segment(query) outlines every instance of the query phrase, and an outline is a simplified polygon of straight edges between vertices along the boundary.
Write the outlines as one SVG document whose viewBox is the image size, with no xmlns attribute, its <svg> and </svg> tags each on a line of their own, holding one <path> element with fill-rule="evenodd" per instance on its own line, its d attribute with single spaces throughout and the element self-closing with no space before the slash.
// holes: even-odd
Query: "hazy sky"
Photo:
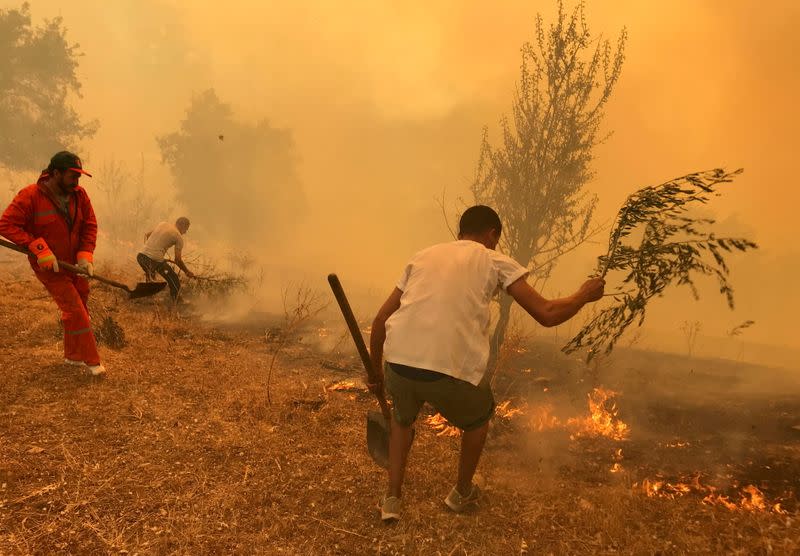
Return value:
<svg viewBox="0 0 800 556">
<path fill-rule="evenodd" d="M 269 119 L 273 125 L 293 130 L 311 212 L 297 238 L 257 238 L 267 257 L 276 242 L 293 243 L 291 264 L 320 271 L 331 268 L 387 293 L 406 259 L 417 249 L 449 237 L 434 199 L 446 189 L 454 213 L 454 198 L 465 193 L 474 171 L 482 127 L 488 124 L 495 138 L 498 118 L 509 110 L 522 43 L 533 38 L 535 13 L 552 16 L 553 2 L 520 1 L 358 2 L 180 2 L 176 0 L 73 0 L 66 9 L 58 0 L 31 0 L 33 18 L 62 15 L 70 37 L 84 52 L 79 71 L 85 97 L 76 104 L 86 117 L 100 119 L 100 132 L 83 146 L 87 161 L 98 163 L 110 157 L 134 161 L 144 152 L 154 189 L 169 190 L 169 175 L 161 168 L 154 136 L 176 130 L 192 95 L 212 87 L 244 119 Z M 607 112 L 605 129 L 614 133 L 597 151 L 597 176 L 589 188 L 600 196 L 599 220 L 610 219 L 626 195 L 638 188 L 693 171 L 720 166 L 745 168 L 745 173 L 712 208 L 732 228 L 753 235 L 763 248 L 758 258 L 734 260 L 733 284 L 739 286 L 740 308 L 734 316 L 724 312 L 721 298 L 677 312 L 674 307 L 659 310 L 667 328 L 675 328 L 677 319 L 711 318 L 717 330 L 753 317 L 759 324 L 750 333 L 754 339 L 798 345 L 794 320 L 781 314 L 800 311 L 800 296 L 792 290 L 798 267 L 794 229 L 800 193 L 790 168 L 800 116 L 795 104 L 800 82 L 796 53 L 800 50 L 800 3 L 790 0 L 759 3 L 744 0 L 591 1 L 586 11 L 591 30 L 614 39 L 624 25 L 629 34 L 622 76 Z M 566 259 L 553 289 L 566 294 L 586 275 L 603 246 L 593 246 Z M 2 7 L 19 5 L 0 0 Z"/>
</svg>

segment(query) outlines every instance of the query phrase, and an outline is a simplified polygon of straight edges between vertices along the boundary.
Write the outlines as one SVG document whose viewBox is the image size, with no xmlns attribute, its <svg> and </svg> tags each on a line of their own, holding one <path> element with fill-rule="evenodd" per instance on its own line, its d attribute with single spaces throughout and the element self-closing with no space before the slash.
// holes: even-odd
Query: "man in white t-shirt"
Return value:
<svg viewBox="0 0 800 556">
<path fill-rule="evenodd" d="M 422 405 L 427 402 L 463 432 L 457 482 L 444 501 L 451 510 L 461 512 L 476 502 L 480 493 L 472 481 L 484 444 L 495 405 L 488 381 L 484 380 L 489 352 L 490 303 L 499 288 L 503 288 L 539 323 L 548 327 L 560 324 L 574 316 L 584 304 L 602 298 L 605 281 L 599 278 L 588 279 L 571 297 L 546 300 L 527 283 L 528 270 L 512 259 L 495 251 L 502 229 L 501 221 L 493 209 L 480 205 L 466 209 L 460 220 L 458 241 L 434 245 L 415 254 L 405 268 L 395 288 L 373 321 L 370 345 L 373 367 L 380 371 L 385 356 L 385 382 L 393 403 L 389 455 L 389 489 L 381 504 L 381 516 L 384 521 L 399 520 L 401 489 L 412 438 L 412 426 Z M 382 381 L 369 387 L 375 391 L 383 391 Z"/>
<path fill-rule="evenodd" d="M 170 293 L 173 301 L 177 301 L 179 291 L 181 286 L 180 281 L 176 273 L 164 259 L 167 250 L 174 247 L 174 263 L 191 278 L 195 275 L 188 269 L 182 259 L 182 251 L 184 244 L 183 236 L 188 230 L 191 222 L 185 217 L 179 217 L 175 223 L 161 222 L 151 231 L 145 234 L 145 245 L 137 255 L 137 261 L 145 272 L 148 281 L 152 280 L 157 273 L 164 277 L 170 289 Z"/>
</svg>

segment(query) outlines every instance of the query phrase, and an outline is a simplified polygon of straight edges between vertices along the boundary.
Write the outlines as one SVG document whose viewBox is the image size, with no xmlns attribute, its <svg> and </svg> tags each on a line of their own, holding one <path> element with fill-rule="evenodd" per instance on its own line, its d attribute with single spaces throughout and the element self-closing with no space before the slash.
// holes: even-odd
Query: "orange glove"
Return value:
<svg viewBox="0 0 800 556">
<path fill-rule="evenodd" d="M 91 252 L 83 251 L 79 251 L 77 254 L 77 264 L 76 266 L 89 276 L 93 276 L 93 255 Z"/>
<path fill-rule="evenodd" d="M 59 271 L 58 261 L 53 253 L 43 238 L 38 238 L 30 243 L 28 247 L 32 254 L 37 257 L 37 262 L 40 268 L 44 270 L 51 270 L 55 272 Z"/>
</svg>

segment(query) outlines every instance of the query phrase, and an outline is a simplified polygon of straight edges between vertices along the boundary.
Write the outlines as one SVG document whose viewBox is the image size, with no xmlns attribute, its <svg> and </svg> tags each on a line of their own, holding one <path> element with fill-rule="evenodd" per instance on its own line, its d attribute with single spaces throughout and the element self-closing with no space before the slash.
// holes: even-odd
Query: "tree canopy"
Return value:
<svg viewBox="0 0 800 556">
<path fill-rule="evenodd" d="M 40 169 L 53 153 L 66 148 L 74 149 L 77 141 L 91 137 L 97 129 L 97 121 L 83 122 L 70 103 L 72 96 L 80 96 L 81 85 L 77 76 L 78 60 L 81 55 L 78 44 L 69 44 L 62 19 L 58 16 L 33 26 L 28 2 L 18 8 L 0 10 L 0 164 L 12 171 Z"/>
<path fill-rule="evenodd" d="M 597 200 L 583 189 L 593 176 L 594 149 L 605 137 L 599 132 L 605 107 L 621 74 L 626 38 L 625 29 L 620 33 L 614 48 L 609 41 L 592 35 L 586 22 L 582 2 L 569 14 L 559 0 L 556 19 L 548 26 L 537 16 L 534 41 L 523 44 L 520 76 L 512 106 L 512 118 L 501 119 L 502 142 L 496 147 L 490 143 L 488 131 L 484 132 L 476 174 L 472 187 L 474 202 L 495 207 L 504 222 L 500 246 L 509 256 L 532 269 L 533 278 L 546 279 L 559 256 L 584 241 L 590 233 L 590 224 Z M 500 314 L 492 342 L 493 355 L 502 343 L 512 304 L 508 296 L 500 300 Z"/>
<path fill-rule="evenodd" d="M 267 120 L 248 122 L 235 119 L 232 106 L 221 101 L 214 90 L 210 89 L 193 98 L 178 131 L 158 137 L 163 162 L 168 166 L 174 177 L 178 199 L 186 205 L 190 218 L 220 239 L 246 244 L 251 236 L 266 232 L 274 234 L 288 231 L 305 209 L 306 200 L 296 169 L 293 138 L 289 130 L 273 128 Z"/>
</svg>

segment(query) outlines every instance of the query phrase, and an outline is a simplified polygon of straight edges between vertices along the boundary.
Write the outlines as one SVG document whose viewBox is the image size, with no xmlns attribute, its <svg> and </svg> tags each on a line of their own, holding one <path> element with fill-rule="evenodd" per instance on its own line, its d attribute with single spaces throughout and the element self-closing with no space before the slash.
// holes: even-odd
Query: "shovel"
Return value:
<svg viewBox="0 0 800 556">
<path fill-rule="evenodd" d="M 389 440 L 390 407 L 383 393 L 383 391 L 375 394 L 377 398 L 381 411 L 369 411 L 367 417 L 367 446 L 370 455 L 375 462 L 384 468 L 388 468 Z M 340 282 L 336 274 L 329 274 L 328 281 L 344 317 L 367 374 L 369 383 L 375 383 L 379 377 L 373 366 L 360 330 Z"/>
<path fill-rule="evenodd" d="M 76 266 L 62 261 L 58 261 L 59 267 L 67 270 L 73 273 L 82 275 L 109 285 L 127 291 L 130 299 L 146 297 L 151 296 L 163 290 L 167 286 L 166 282 L 149 282 L 139 283 L 132 289 L 126 285 L 104 277 L 95 274 L 91 276 L 87 275 L 80 269 Z M 0 245 L 30 256 L 30 252 L 25 248 L 4 240 L 0 239 Z"/>
</svg>

